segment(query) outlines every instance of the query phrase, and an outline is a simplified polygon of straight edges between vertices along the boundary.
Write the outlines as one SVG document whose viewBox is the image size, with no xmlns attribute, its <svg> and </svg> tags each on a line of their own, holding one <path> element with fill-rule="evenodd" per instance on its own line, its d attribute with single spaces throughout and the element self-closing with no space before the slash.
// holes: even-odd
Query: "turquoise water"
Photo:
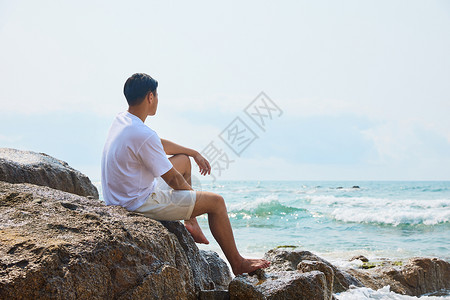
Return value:
<svg viewBox="0 0 450 300">
<path fill-rule="evenodd" d="M 267 251 L 279 245 L 293 245 L 317 254 L 342 267 L 351 266 L 355 267 L 357 263 L 348 261 L 352 256 L 362 254 L 374 261 L 381 258 L 404 259 L 415 256 L 438 257 L 450 262 L 450 182 L 332 182 L 256 181 L 230 181 L 213 184 L 198 181 L 193 185 L 200 189 L 216 192 L 225 197 L 238 249 L 247 257 L 260 257 Z M 419 298 L 395 294 L 388 286 L 376 291 L 366 288 L 357 288 L 335 295 L 339 300 L 384 299 L 395 299 L 410 300 Z M 209 232 L 206 216 L 200 216 L 198 220 L 211 244 L 198 246 L 203 249 L 211 249 L 217 251 L 224 258 L 219 247 Z M 449 290 L 446 297 L 424 296 L 419 299 L 450 299 Z"/>
<path fill-rule="evenodd" d="M 332 260 L 343 262 L 355 254 L 363 254 L 373 258 L 385 257 L 396 258 L 405 258 L 413 256 L 434 256 L 450 261 L 450 182 L 305 182 L 283 181 L 227 181 L 218 183 L 196 182 L 197 189 L 207 190 L 219 193 L 225 198 L 236 241 L 241 252 L 250 256 L 259 256 L 270 249 L 280 245 L 293 245 L 325 256 Z M 197 219 L 213 244 L 202 248 L 214 248 L 219 250 L 208 230 L 207 217 L 203 216 Z"/>
</svg>

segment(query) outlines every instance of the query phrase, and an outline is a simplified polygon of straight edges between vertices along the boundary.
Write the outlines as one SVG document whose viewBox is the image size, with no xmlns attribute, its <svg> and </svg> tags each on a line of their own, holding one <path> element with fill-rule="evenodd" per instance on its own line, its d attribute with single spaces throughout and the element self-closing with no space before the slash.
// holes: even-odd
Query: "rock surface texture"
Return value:
<svg viewBox="0 0 450 300">
<path fill-rule="evenodd" d="M 0 181 L 12 183 L 30 183 L 38 185 L 45 186 L 83 196 L 91 196 L 97 199 L 99 198 L 98 192 L 96 188 L 91 182 L 87 176 L 72 168 L 65 162 L 57 159 L 45 154 L 28 151 L 24 151 L 7 148 L 0 148 Z"/>
<path fill-rule="evenodd" d="M 344 291 L 349 288 L 349 282 L 358 283 L 354 278 L 347 279 L 350 275 L 338 269 L 330 263 L 308 251 L 301 251 L 283 248 L 278 248 L 268 251 L 263 258 L 271 262 L 271 266 L 265 270 L 252 276 L 247 275 L 234 278 L 229 287 L 230 299 L 294 299 L 327 300 L 332 299 L 334 293 Z"/>
<path fill-rule="evenodd" d="M 226 290 L 232 278 L 230 270 L 225 262 L 219 257 L 217 253 L 210 251 L 199 250 L 192 237 L 187 231 L 185 227 L 180 222 L 162 221 L 161 223 L 172 233 L 175 235 L 185 254 L 190 266 L 194 279 L 194 283 L 196 290 Z"/>
<path fill-rule="evenodd" d="M 341 270 L 325 260 L 308 251 L 297 250 L 282 248 L 277 248 L 267 252 L 264 258 L 272 262 L 270 267 L 251 276 L 246 274 L 235 277 L 229 285 L 230 299 L 305 299 L 312 300 L 333 299 L 333 294 L 345 291 L 351 287 L 358 287 L 365 286 L 376 290 L 388 285 L 395 293 L 417 296 L 450 288 L 450 263 L 436 258 L 411 258 L 408 263 L 402 266 L 386 263 L 382 266 L 371 269 L 353 269 Z"/>
<path fill-rule="evenodd" d="M 222 261 L 221 266 L 209 267 L 208 256 L 202 256 L 189 234 L 179 222 L 171 222 L 166 225 L 173 233 L 160 223 L 135 213 L 131 213 L 120 207 L 105 206 L 102 202 L 45 187 L 28 184 L 13 184 L 0 182 L 0 239 L 0 299 L 47 299 L 51 298 L 68 299 L 196 299 L 201 291 L 225 286 L 230 279 L 229 270 L 220 269 L 226 264 Z M 209 278 L 212 269 L 220 271 L 224 276 L 218 279 Z"/>
</svg>

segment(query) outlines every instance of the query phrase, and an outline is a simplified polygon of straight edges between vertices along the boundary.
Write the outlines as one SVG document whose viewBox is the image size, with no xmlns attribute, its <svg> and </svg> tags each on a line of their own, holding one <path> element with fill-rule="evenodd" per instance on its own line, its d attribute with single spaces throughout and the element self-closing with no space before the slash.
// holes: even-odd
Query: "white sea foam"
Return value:
<svg viewBox="0 0 450 300">
<path fill-rule="evenodd" d="M 441 223 L 450 222 L 450 199 L 437 199 L 433 200 L 409 199 L 404 200 L 400 199 L 389 199 L 365 197 L 338 197 L 331 195 L 309 196 L 308 198 L 311 204 L 319 206 L 322 213 L 329 213 L 334 219 L 345 222 L 370 223 L 375 223 L 395 225 L 404 224 L 416 224 L 435 225 Z"/>
<path fill-rule="evenodd" d="M 234 203 L 229 204 L 228 207 L 228 211 L 240 211 L 242 210 L 247 211 L 251 211 L 265 204 L 269 204 L 275 201 L 278 201 L 278 196 L 275 194 L 271 194 L 264 197 L 259 197 L 253 200 Z"/>
<path fill-rule="evenodd" d="M 388 199 L 384 198 L 362 197 L 337 197 L 333 195 L 319 195 L 315 196 L 311 196 L 307 197 L 311 204 L 324 204 L 330 206 L 362 206 L 373 207 L 394 206 L 399 207 L 410 206 L 420 208 L 444 208 L 448 207 L 450 210 L 450 199 L 436 199 L 432 200 L 428 199 Z"/>
<path fill-rule="evenodd" d="M 332 216 L 337 220 L 347 222 L 370 223 L 390 224 L 391 225 L 397 226 L 401 224 L 415 224 L 434 225 L 450 221 L 450 210 L 441 210 L 437 209 L 433 210 L 412 210 L 396 208 L 386 208 L 381 211 L 373 209 L 357 208 L 339 208 L 332 211 Z"/>
<path fill-rule="evenodd" d="M 363 288 L 354 288 L 344 292 L 335 295 L 336 298 L 340 300 L 362 300 L 366 299 L 389 300 L 397 300 L 428 299 L 437 299 L 441 300 L 446 299 L 450 299 L 450 296 L 423 296 L 419 298 L 418 297 L 398 294 L 391 291 L 389 286 L 386 286 L 378 290 L 373 290 L 369 288 L 361 287 Z"/>
</svg>

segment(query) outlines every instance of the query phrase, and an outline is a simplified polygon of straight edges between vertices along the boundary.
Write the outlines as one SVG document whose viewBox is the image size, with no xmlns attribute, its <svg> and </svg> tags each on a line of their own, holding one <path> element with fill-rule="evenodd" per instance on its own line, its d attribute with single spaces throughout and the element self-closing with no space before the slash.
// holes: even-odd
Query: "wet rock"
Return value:
<svg viewBox="0 0 450 300">
<path fill-rule="evenodd" d="M 195 299 L 199 297 L 201 286 L 213 287 L 213 280 L 203 277 L 198 284 L 189 257 L 197 257 L 207 267 L 211 264 L 199 254 L 187 254 L 185 249 L 196 249 L 182 244 L 191 237 L 182 228 L 182 224 L 174 225 L 176 234 L 172 233 L 159 222 L 115 206 L 106 206 L 100 201 L 45 187 L 25 183 L 15 184 L 0 182 L 0 263 L 0 299 Z"/>
<path fill-rule="evenodd" d="M 348 270 L 348 272 L 358 279 L 367 287 L 374 289 L 378 289 L 389 284 L 393 292 L 414 296 L 419 296 L 441 290 L 450 288 L 450 263 L 436 258 L 412 258 L 405 264 L 401 266 L 394 262 L 390 264 L 386 263 L 382 266 L 378 266 L 367 270 L 355 269 Z"/>
<path fill-rule="evenodd" d="M 244 299 L 249 300 L 258 299 L 269 299 L 273 300 L 280 299 L 288 299 L 329 300 L 331 296 L 330 292 L 326 287 L 326 281 L 325 276 L 322 272 L 314 271 L 306 273 L 302 273 L 295 271 L 284 271 L 273 274 L 265 273 L 269 276 L 264 280 L 260 280 L 256 276 L 240 275 L 235 277 L 229 285 L 229 289 L 230 299 Z"/>
<path fill-rule="evenodd" d="M 297 270 L 302 273 L 305 273 L 313 271 L 318 271 L 322 272 L 325 276 L 326 282 L 325 290 L 329 292 L 327 295 L 328 299 L 330 299 L 332 295 L 333 291 L 334 281 L 334 272 L 332 268 L 328 265 L 320 261 L 314 261 L 302 260 L 297 266 Z"/>
<path fill-rule="evenodd" d="M 350 275 L 339 269 L 327 261 L 308 251 L 296 250 L 290 250 L 282 248 L 276 248 L 267 252 L 264 257 L 267 260 L 271 261 L 271 266 L 265 270 L 267 272 L 290 271 L 296 270 L 301 261 L 316 262 L 320 262 L 321 264 L 310 264 L 310 268 L 316 266 L 318 271 L 324 270 L 323 264 L 330 268 L 333 272 L 333 292 L 336 293 L 344 291 L 348 289 L 350 281 L 360 286 L 360 284 Z"/>
<path fill-rule="evenodd" d="M 28 183 L 45 186 L 83 196 L 91 196 L 97 199 L 99 197 L 97 189 L 91 182 L 87 176 L 69 166 L 66 162 L 62 161 L 43 153 L 38 153 L 30 151 L 24 151 L 7 148 L 0 148 L 0 181 L 12 183 Z"/>
</svg>

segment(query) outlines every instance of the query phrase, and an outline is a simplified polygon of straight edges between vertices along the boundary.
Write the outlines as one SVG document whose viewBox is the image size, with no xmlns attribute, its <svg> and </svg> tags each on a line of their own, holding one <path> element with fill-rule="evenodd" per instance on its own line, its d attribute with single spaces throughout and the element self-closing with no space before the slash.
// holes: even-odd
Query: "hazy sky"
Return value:
<svg viewBox="0 0 450 300">
<path fill-rule="evenodd" d="M 16 1 L 0 0 L 0 147 L 10 147 L 47 153 L 67 162 L 96 180 L 100 179 L 100 158 L 107 131 L 115 115 L 127 108 L 122 92 L 124 82 L 134 72 L 146 72 L 159 81 L 159 106 L 157 115 L 145 122 L 162 137 L 201 151 L 212 143 L 233 161 L 220 175 L 216 172 L 218 179 L 362 180 L 450 180 L 450 1 L 221 1 Z M 221 139 L 237 117 L 251 129 L 256 138 L 238 157 Z M 266 119 L 264 132 L 245 114 L 244 109 L 263 91 L 283 112 Z"/>
</svg>

